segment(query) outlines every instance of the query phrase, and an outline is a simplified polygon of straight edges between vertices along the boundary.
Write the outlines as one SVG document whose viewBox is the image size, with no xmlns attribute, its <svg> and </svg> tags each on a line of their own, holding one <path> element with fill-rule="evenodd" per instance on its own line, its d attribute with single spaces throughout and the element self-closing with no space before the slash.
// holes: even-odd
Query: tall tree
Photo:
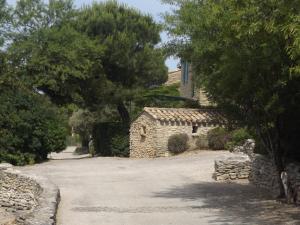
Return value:
<svg viewBox="0 0 300 225">
<path fill-rule="evenodd" d="M 103 70 L 106 77 L 113 85 L 113 93 L 110 97 L 109 101 L 114 102 L 124 122 L 129 122 L 129 114 L 124 103 L 128 98 L 132 98 L 133 91 L 137 88 L 146 88 L 163 83 L 166 79 L 167 71 L 164 62 L 164 58 L 161 51 L 155 47 L 160 41 L 160 35 L 161 27 L 155 23 L 151 17 L 140 13 L 140 12 L 125 5 L 119 4 L 114 1 L 109 1 L 105 3 L 95 3 L 91 6 L 83 8 L 79 14 L 77 26 L 78 30 L 82 32 L 103 45 L 105 49 L 102 59 Z"/>
<path fill-rule="evenodd" d="M 295 117 L 295 113 L 299 115 L 300 96 L 299 44 L 300 16 L 300 2 L 296 0 L 287 1 L 231 0 L 223 0 L 219 1 L 209 0 L 200 1 L 190 0 L 185 1 L 177 0 L 165 0 L 169 3 L 174 4 L 176 8 L 173 13 L 166 16 L 167 25 L 170 32 L 175 38 L 172 43 L 172 49 L 191 60 L 195 70 L 196 80 L 207 89 L 212 99 L 217 102 L 220 106 L 235 112 L 241 122 L 255 129 L 278 170 L 278 177 L 282 172 L 291 148 L 297 148 L 295 140 L 300 138 L 299 125 L 299 117 Z M 292 139 L 294 144 L 289 143 Z"/>
<path fill-rule="evenodd" d="M 108 105 L 117 109 L 123 121 L 128 123 L 130 119 L 126 105 L 126 101 L 132 99 L 137 89 L 150 87 L 164 82 L 167 76 L 167 72 L 164 62 L 164 58 L 160 50 L 155 47 L 160 41 L 159 33 L 162 28 L 154 22 L 152 18 L 126 6 L 113 1 L 99 3 L 77 10 L 72 5 L 72 1 L 62 0 L 53 0 L 46 4 L 41 0 L 20 0 L 14 10 L 14 28 L 10 35 L 13 41 L 9 49 L 10 56 L 14 73 L 35 88 L 49 95 L 54 102 L 60 104 L 75 103 L 84 108 L 88 107 L 93 111 L 104 108 Z"/>
<path fill-rule="evenodd" d="M 51 97 L 52 101 L 60 105 L 73 102 L 79 104 L 83 102 L 81 91 L 82 82 L 93 78 L 95 69 L 101 67 L 102 46 L 97 45 L 85 35 L 78 32 L 71 26 L 70 22 L 74 19 L 76 14 L 71 1 L 57 0 L 51 0 L 48 5 L 39 0 L 20 0 L 17 4 L 13 11 L 13 29 L 10 30 L 9 35 L 12 42 L 8 49 L 8 53 L 14 74 L 35 89 L 42 91 Z"/>
</svg>

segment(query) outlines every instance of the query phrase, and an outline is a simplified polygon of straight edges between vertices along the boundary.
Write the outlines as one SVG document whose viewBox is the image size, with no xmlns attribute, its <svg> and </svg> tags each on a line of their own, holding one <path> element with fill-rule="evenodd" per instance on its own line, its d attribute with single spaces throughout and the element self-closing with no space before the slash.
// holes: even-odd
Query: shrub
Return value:
<svg viewBox="0 0 300 225">
<path fill-rule="evenodd" d="M 246 128 L 239 128 L 241 129 L 237 129 L 231 132 L 230 136 L 230 140 L 226 143 L 225 148 L 229 150 L 232 150 L 235 146 L 239 146 L 244 144 L 244 142 L 248 139 L 252 139 L 253 137 L 247 130 Z"/>
<path fill-rule="evenodd" d="M 197 139 L 196 143 L 196 146 L 197 148 L 202 150 L 207 149 L 209 148 L 208 141 L 208 140 L 207 136 L 201 136 Z"/>
<path fill-rule="evenodd" d="M 188 149 L 188 141 L 189 139 L 187 134 L 175 134 L 171 136 L 170 136 L 168 140 L 168 150 L 173 153 L 176 154 L 181 153 Z"/>
<path fill-rule="evenodd" d="M 129 157 L 129 135 L 123 134 L 118 134 L 112 138 L 111 145 L 112 156 L 125 157 Z"/>
<path fill-rule="evenodd" d="M 223 150 L 225 149 L 225 145 L 228 141 L 230 138 L 230 136 L 228 132 L 223 128 L 219 127 L 220 128 L 216 128 L 209 131 L 207 135 L 208 143 L 210 149 L 215 150 Z"/>
<path fill-rule="evenodd" d="M 109 156 L 128 157 L 129 155 L 129 127 L 121 123 L 111 123 L 107 122 L 109 123 L 100 123 L 95 125 L 93 132 L 93 143 L 95 154 L 102 156 Z"/>
<path fill-rule="evenodd" d="M 81 142 L 81 147 L 85 148 L 89 148 L 89 140 L 92 133 L 93 126 L 95 125 L 95 118 L 93 114 L 87 110 L 80 109 L 77 111 L 73 112 L 72 116 L 69 119 L 69 126 L 73 128 L 73 132 L 78 135 L 80 136 Z"/>
<path fill-rule="evenodd" d="M 52 105 L 48 99 L 44 96 L 33 92 L 29 90 L 11 85 L 0 85 L 0 161 L 11 163 L 15 165 L 23 165 L 41 161 L 47 159 L 48 153 L 63 150 L 65 147 L 67 129 L 66 128 L 65 118 L 58 108 Z"/>
</svg>

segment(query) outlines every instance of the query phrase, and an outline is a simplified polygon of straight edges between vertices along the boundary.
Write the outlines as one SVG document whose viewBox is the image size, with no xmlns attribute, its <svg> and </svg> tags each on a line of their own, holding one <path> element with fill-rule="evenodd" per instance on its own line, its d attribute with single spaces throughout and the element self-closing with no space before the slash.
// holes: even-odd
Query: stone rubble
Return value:
<svg viewBox="0 0 300 225">
<path fill-rule="evenodd" d="M 250 158 L 252 161 L 255 156 L 254 152 L 255 146 L 255 141 L 251 139 L 249 139 L 245 141 L 244 145 L 240 146 L 237 146 L 233 148 L 232 153 L 241 153 L 245 154 L 250 157 Z"/>
<path fill-rule="evenodd" d="M 36 181 L 27 177 L 23 176 L 17 171 L 13 170 L 11 164 L 0 164 L 0 204 L 1 210 L 9 214 L 10 215 L 14 215 L 15 220 L 15 224 L 23 224 L 24 216 L 30 213 L 37 207 L 38 203 L 37 199 L 41 191 L 41 188 Z M 2 217 L 4 217 L 3 214 L 2 212 Z"/>
</svg>

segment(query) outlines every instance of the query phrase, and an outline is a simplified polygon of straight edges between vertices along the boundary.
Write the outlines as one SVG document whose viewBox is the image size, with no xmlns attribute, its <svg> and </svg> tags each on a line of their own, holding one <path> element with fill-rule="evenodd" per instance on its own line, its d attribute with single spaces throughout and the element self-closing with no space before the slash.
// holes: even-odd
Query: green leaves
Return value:
<svg viewBox="0 0 300 225">
<path fill-rule="evenodd" d="M 9 30 L 10 44 L 7 49 L 7 54 L 10 62 L 9 66 L 12 73 L 32 88 L 41 91 L 49 96 L 53 102 L 59 105 L 74 103 L 82 107 L 92 109 L 115 105 L 131 100 L 134 95 L 134 88 L 145 88 L 163 83 L 167 78 L 167 69 L 164 63 L 165 58 L 161 50 L 156 47 L 160 40 L 161 26 L 155 23 L 151 17 L 143 14 L 136 10 L 112 1 L 104 3 L 98 3 L 79 9 L 73 8 L 72 1 L 58 0 L 52 0 L 47 4 L 40 0 L 21 0 L 13 10 L 13 29 Z"/>
<path fill-rule="evenodd" d="M 185 1 L 175 0 L 170 2 L 177 4 L 180 8 L 166 18 L 169 32 L 175 36 L 174 42 L 179 45 L 177 54 L 193 62 L 195 80 L 207 90 L 211 98 L 231 114 L 238 115 L 240 122 L 254 128 L 259 131 L 270 151 L 277 151 L 280 147 L 279 141 L 285 142 L 282 131 L 288 132 L 294 129 L 283 124 L 289 124 L 288 117 L 293 115 L 293 109 L 299 113 L 299 109 L 286 98 L 300 100 L 294 96 L 298 95 L 295 84 L 300 91 L 299 81 L 300 17 L 300 2 L 295 0 L 289 1 L 278 1 L 268 0 L 264 1 L 254 0 L 246 0 L 238 1 L 232 0 L 216 1 L 212 0 L 202 1 Z M 187 43 L 181 43 L 182 37 L 186 37 Z"/>
<path fill-rule="evenodd" d="M 66 121 L 64 115 L 57 108 L 52 105 L 46 97 L 32 92 L 29 90 L 7 82 L 6 84 L 0 84 L 0 136 L 0 161 L 6 161 L 18 165 L 22 165 L 36 161 L 45 160 L 50 152 L 63 150 L 65 148 L 66 126 Z"/>
</svg>

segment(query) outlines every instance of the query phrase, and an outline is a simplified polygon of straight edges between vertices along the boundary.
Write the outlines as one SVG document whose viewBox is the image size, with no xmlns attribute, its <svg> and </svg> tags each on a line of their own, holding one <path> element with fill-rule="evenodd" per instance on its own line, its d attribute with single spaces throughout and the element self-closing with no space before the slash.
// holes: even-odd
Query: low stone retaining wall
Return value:
<svg viewBox="0 0 300 225">
<path fill-rule="evenodd" d="M 264 156 L 260 155 L 256 155 L 252 163 L 251 173 L 249 177 L 249 181 L 253 184 L 257 186 L 268 190 L 275 197 L 280 194 L 279 185 L 279 177 L 277 173 L 276 168 L 271 161 L 271 160 Z M 293 201 L 298 204 L 300 204 L 300 164 L 291 163 L 286 166 L 285 170 L 288 175 L 289 188 L 291 189 L 293 197 Z"/>
<path fill-rule="evenodd" d="M 3 170 L 3 168 L 0 172 L 1 189 L 0 190 L 0 202 L 1 206 L 8 209 L 13 212 L 20 211 L 32 210 L 34 208 L 38 205 L 37 201 L 37 197 L 41 191 L 41 187 L 33 180 L 23 176 L 20 176 L 16 171 L 10 170 Z"/>
<path fill-rule="evenodd" d="M 269 159 L 262 155 L 255 155 L 254 160 L 253 158 L 251 169 L 251 173 L 249 177 L 250 182 L 258 187 L 263 188 L 269 190 L 272 195 L 274 196 L 279 195 L 279 183 L 278 179 L 279 179 L 277 172 L 271 161 Z"/>
<path fill-rule="evenodd" d="M 233 153 L 229 153 L 228 155 L 221 159 L 215 160 L 215 172 L 213 178 L 219 181 L 226 180 L 249 179 L 250 183 L 254 184 L 256 186 L 267 190 L 275 197 L 280 194 L 279 183 L 281 180 L 278 175 L 276 168 L 270 159 L 262 155 L 255 154 L 253 153 L 255 146 L 254 140 L 247 140 L 245 144 L 242 146 L 237 147 L 233 149 Z M 285 171 L 287 173 L 289 190 L 290 194 L 291 202 L 294 202 L 300 205 L 300 163 L 291 163 L 286 166 Z"/>
<path fill-rule="evenodd" d="M 215 161 L 215 172 L 213 176 L 217 181 L 226 180 L 248 179 L 250 172 L 250 166 L 251 162 L 249 157 L 247 155 L 241 154 L 232 154 L 231 152 L 231 154 L 225 157 L 219 159 Z"/>
<path fill-rule="evenodd" d="M 56 214 L 59 201 L 59 189 L 45 178 L 31 176 L 13 169 L 13 167 L 8 164 L 0 164 L 0 225 L 4 224 L 15 225 L 56 225 Z"/>
</svg>

